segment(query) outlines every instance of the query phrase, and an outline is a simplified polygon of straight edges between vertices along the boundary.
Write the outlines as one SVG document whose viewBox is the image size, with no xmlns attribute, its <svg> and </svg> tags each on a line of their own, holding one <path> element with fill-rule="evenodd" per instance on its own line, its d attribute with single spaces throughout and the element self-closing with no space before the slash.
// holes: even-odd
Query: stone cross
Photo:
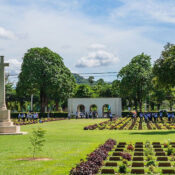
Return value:
<svg viewBox="0 0 175 175">
<path fill-rule="evenodd" d="M 5 67 L 10 65 L 8 64 L 10 63 L 4 63 L 4 56 L 0 56 L 0 111 L 2 111 L 7 110 L 6 106 L 5 95 Z"/>
</svg>

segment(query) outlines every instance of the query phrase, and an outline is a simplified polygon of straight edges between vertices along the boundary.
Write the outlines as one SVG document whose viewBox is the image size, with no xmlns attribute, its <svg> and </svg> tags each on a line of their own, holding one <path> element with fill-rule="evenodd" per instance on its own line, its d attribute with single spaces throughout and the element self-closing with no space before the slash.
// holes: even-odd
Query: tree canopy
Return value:
<svg viewBox="0 0 175 175">
<path fill-rule="evenodd" d="M 144 99 L 148 93 L 150 83 L 151 79 L 151 64 L 150 60 L 151 60 L 150 56 L 146 55 L 143 53 L 141 54 L 136 56 L 132 59 L 130 63 L 121 69 L 118 75 L 118 77 L 121 81 L 120 86 L 120 91 L 121 95 L 125 98 L 128 97 L 133 99 L 135 103 L 135 107 L 137 111 L 137 109 L 138 103 L 139 105 L 140 111 L 142 111 L 142 104 Z"/>
<path fill-rule="evenodd" d="M 63 60 L 58 54 L 45 47 L 43 48 L 32 48 L 27 51 L 24 56 L 20 74 L 19 75 L 19 81 L 17 85 L 17 88 L 20 93 L 27 93 L 31 94 L 36 93 L 38 90 L 40 94 L 40 98 L 41 112 L 45 112 L 44 111 L 49 99 L 54 95 L 58 94 L 60 95 L 56 95 L 60 98 L 63 98 L 65 94 L 64 88 L 66 89 L 66 93 L 68 94 L 72 93 L 74 87 L 75 81 L 75 80 L 69 69 L 64 66 Z"/>
<path fill-rule="evenodd" d="M 169 43 L 164 46 L 164 50 L 163 50 L 159 59 L 157 60 L 156 61 L 153 68 L 153 72 L 154 74 L 157 78 L 159 82 L 159 84 L 165 87 L 171 87 L 175 86 L 175 78 L 174 80 L 175 74 L 175 45 Z"/>
</svg>

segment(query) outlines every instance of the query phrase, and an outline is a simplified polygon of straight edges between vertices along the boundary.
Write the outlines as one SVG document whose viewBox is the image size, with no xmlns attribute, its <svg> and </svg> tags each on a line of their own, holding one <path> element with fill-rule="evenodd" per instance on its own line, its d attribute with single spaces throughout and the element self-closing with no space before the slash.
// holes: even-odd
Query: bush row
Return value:
<svg viewBox="0 0 175 175">
<path fill-rule="evenodd" d="M 48 118 L 48 116 L 49 114 L 49 117 L 54 118 L 67 118 L 68 117 L 68 113 L 66 112 L 58 112 L 46 113 L 42 113 L 38 112 L 39 118 Z M 11 113 L 11 118 L 13 119 L 17 119 L 19 114 L 19 112 L 15 112 L 16 113 Z M 27 116 L 27 112 L 20 112 L 21 113 L 25 113 Z"/>
<path fill-rule="evenodd" d="M 83 161 L 70 171 L 70 175 L 86 175 L 97 174 L 99 170 L 102 165 L 103 161 L 108 157 L 108 152 L 112 150 L 114 146 L 115 144 L 116 146 L 116 141 L 112 139 L 109 139 L 102 145 L 89 155 L 87 155 L 87 161 Z"/>
<path fill-rule="evenodd" d="M 124 117 L 132 115 L 132 113 L 130 112 L 122 112 L 122 117 Z M 158 111 L 156 112 L 143 112 L 146 113 L 160 113 Z M 168 113 L 175 113 L 175 111 L 168 111 Z M 140 113 L 141 112 L 137 112 L 138 117 Z M 166 116 L 166 112 L 162 113 L 165 115 L 163 116 Z"/>
</svg>

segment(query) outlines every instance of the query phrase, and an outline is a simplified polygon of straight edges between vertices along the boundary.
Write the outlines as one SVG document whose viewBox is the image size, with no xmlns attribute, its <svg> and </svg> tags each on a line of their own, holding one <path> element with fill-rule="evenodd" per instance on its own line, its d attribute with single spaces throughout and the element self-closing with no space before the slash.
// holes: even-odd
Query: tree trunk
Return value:
<svg viewBox="0 0 175 175">
<path fill-rule="evenodd" d="M 45 112 L 48 112 L 49 111 L 48 104 L 48 98 L 46 98 L 45 101 Z"/>
<path fill-rule="evenodd" d="M 170 111 L 172 111 L 173 106 L 173 102 L 171 101 L 169 101 L 170 107 Z"/>
<path fill-rule="evenodd" d="M 148 107 L 150 107 L 148 103 L 146 104 L 147 112 L 151 111 L 150 110 L 150 108 Z"/>
<path fill-rule="evenodd" d="M 138 102 L 137 104 L 137 99 L 134 99 L 135 107 L 136 112 L 137 112 Z"/>
<path fill-rule="evenodd" d="M 59 102 L 60 104 L 59 100 L 55 100 L 56 106 L 56 111 L 60 110 L 59 109 Z"/>
<path fill-rule="evenodd" d="M 42 88 L 40 91 L 40 108 L 41 106 L 40 111 L 42 113 L 46 112 L 45 111 L 46 97 L 45 93 L 44 92 Z"/>
<path fill-rule="evenodd" d="M 129 107 L 133 108 L 131 107 L 133 107 L 132 101 L 133 100 L 129 99 Z"/>
<path fill-rule="evenodd" d="M 20 103 L 20 107 L 22 113 L 23 110 L 24 101 L 23 103 L 23 101 L 18 102 Z"/>
<path fill-rule="evenodd" d="M 141 113 L 142 111 L 142 100 L 140 100 L 139 103 L 139 109 Z"/>
<path fill-rule="evenodd" d="M 159 112 L 161 104 L 157 104 L 157 109 Z"/>
</svg>

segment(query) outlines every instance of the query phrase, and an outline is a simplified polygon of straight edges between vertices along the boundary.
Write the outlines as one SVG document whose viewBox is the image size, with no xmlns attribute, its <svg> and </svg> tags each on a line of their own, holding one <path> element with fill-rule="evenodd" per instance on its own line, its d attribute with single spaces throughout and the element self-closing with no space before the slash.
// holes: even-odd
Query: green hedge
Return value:
<svg viewBox="0 0 175 175">
<path fill-rule="evenodd" d="M 67 118 L 68 117 L 68 113 L 66 112 L 56 112 L 52 113 L 49 113 L 49 116 L 53 118 Z M 39 118 L 47 118 L 48 117 L 48 113 L 39 113 L 38 111 Z M 19 114 L 19 112 L 14 112 L 16 113 L 11 113 L 11 118 L 13 119 L 17 119 Z M 26 111 L 25 114 L 27 115 Z M 22 113 L 21 111 L 20 113 Z"/>
</svg>

